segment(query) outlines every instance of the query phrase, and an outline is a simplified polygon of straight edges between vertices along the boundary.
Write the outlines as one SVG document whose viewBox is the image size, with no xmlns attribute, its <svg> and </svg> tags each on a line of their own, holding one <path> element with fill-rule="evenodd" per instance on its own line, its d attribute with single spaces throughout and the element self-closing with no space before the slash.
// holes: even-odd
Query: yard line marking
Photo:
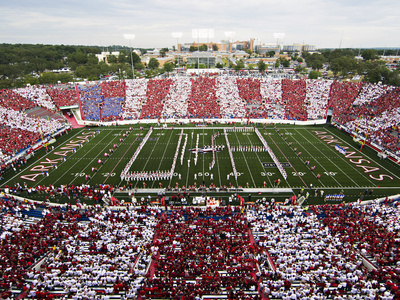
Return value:
<svg viewBox="0 0 400 300">
<path fill-rule="evenodd" d="M 220 152 L 216 151 L 216 162 L 218 171 L 219 181 L 219 186 L 221 187 L 222 185 L 221 176 L 219 162 L 218 163 L 219 159 L 218 154 Z M 213 135 L 214 133 L 214 128 L 213 130 Z"/>
<path fill-rule="evenodd" d="M 262 165 L 262 162 L 258 154 L 258 152 L 253 152 L 256 154 L 257 158 L 261 165 Z M 250 141 L 250 136 L 248 135 L 246 135 L 250 143 L 250 146 L 253 147 L 253 144 L 251 140 Z M 271 186 L 272 186 L 272 182 L 269 176 L 266 176 Z"/>
<path fill-rule="evenodd" d="M 329 130 L 330 129 L 325 128 L 324 129 L 328 131 L 333 135 L 335 135 L 335 137 L 339 139 L 345 143 L 355 151 L 361 153 L 363 153 L 363 155 L 367 157 L 371 160 L 373 161 L 383 169 L 391 175 L 397 178 L 398 179 L 400 179 L 400 177 L 383 166 L 378 162 L 376 161 L 368 155 L 364 153 L 360 151 L 352 145 L 336 135 Z"/>
<path fill-rule="evenodd" d="M 277 144 L 274 139 L 272 139 L 271 135 L 268 134 L 268 135 L 272 141 L 279 150 L 281 153 L 289 163 L 290 163 L 290 159 L 289 161 L 288 159 L 280 148 Z M 293 170 L 294 170 L 297 175 L 301 180 L 307 189 L 310 187 L 305 183 L 305 182 L 301 176 L 299 175 L 298 171 L 294 168 L 293 164 L 290 164 L 291 166 Z M 286 181 L 289 187 L 291 187 L 287 179 Z M 267 132 L 266 129 L 265 132 Z"/>
<path fill-rule="evenodd" d="M 348 163 L 343 155 L 342 156 L 339 152 L 333 151 L 332 147 L 325 143 L 323 143 L 325 147 L 326 148 L 331 149 L 329 150 L 336 154 L 336 157 L 338 157 L 342 160 L 346 162 L 346 164 L 351 166 L 351 169 L 353 169 L 364 178 L 365 178 L 374 186 L 376 186 L 376 184 L 368 178 L 364 176 L 364 174 L 358 169 L 352 165 Z M 342 171 L 346 176 L 348 178 L 354 183 L 358 186 L 360 185 L 349 176 L 347 174 L 347 173 Z M 315 138 L 313 139 L 318 139 L 318 137 L 314 135 L 311 135 Z M 333 164 L 332 160 L 331 160 L 327 157 L 329 161 Z M 322 152 L 317 148 L 319 152 L 323 153 Z M 320 139 L 319 141 L 321 141 Z M 335 136 L 336 138 L 336 135 Z"/>
<path fill-rule="evenodd" d="M 160 138 L 157 138 L 156 142 L 153 147 L 150 153 L 147 157 L 146 161 L 143 167 L 142 166 L 142 171 L 145 171 L 145 169 L 151 158 L 155 148 L 156 148 L 159 142 Z M 137 186 L 139 182 L 139 180 L 136 180 L 136 182 L 134 188 L 137 188 Z M 171 138 L 173 130 L 171 130 L 169 139 Z M 152 186 L 153 186 L 155 181 L 153 181 Z M 153 135 L 154 131 L 153 132 L 149 137 L 152 135 Z M 148 145 L 150 144 L 145 143 Z M 142 182 L 145 183 L 145 181 Z M 165 148 L 167 148 L 166 146 Z M 164 158 L 164 155 L 163 156 Z M 131 167 L 132 169 L 132 166 Z"/>
<path fill-rule="evenodd" d="M 311 155 L 311 154 L 308 150 L 308 148 L 304 148 L 307 153 L 309 153 L 311 158 L 315 160 L 316 160 L 317 164 L 321 166 L 327 173 L 328 171 L 323 164 L 318 161 L 317 157 Z M 308 145 L 312 145 L 315 148 L 327 159 L 334 165 L 331 159 L 320 151 L 320 149 L 313 144 L 315 143 L 310 142 L 306 144 Z M 299 135 L 303 137 L 303 139 L 309 141 L 307 138 L 296 129 L 296 131 Z M 341 184 L 336 178 L 331 176 L 332 177 L 334 181 L 336 181 L 339 186 L 341 186 Z M 345 174 L 353 183 L 357 184 L 353 179 L 346 174 Z M 297 142 L 295 143 L 299 143 L 293 134 L 292 138 Z M 322 181 L 319 182 L 323 184 L 324 188 L 325 186 Z M 304 164 L 304 161 L 299 157 L 300 161 L 301 159 Z M 312 171 L 312 174 L 316 177 L 314 173 Z"/>
<path fill-rule="evenodd" d="M 71 167 L 64 173 L 69 174 L 69 171 L 76 165 L 81 162 L 83 158 L 87 155 L 94 149 L 96 148 L 94 147 L 86 153 L 79 159 L 78 159 L 76 163 L 71 166 Z M 100 140 L 98 144 L 111 134 L 111 132 L 109 133 Z M 56 183 L 62 178 L 60 178 L 54 182 L 53 185 L 57 185 L 54 183 Z M 75 179 L 75 177 L 69 184 L 71 185 L 72 183 Z M 70 156 L 73 156 L 75 153 L 74 153 Z M 76 153 L 78 153 L 79 149 L 78 151 Z"/>
<path fill-rule="evenodd" d="M 242 151 L 242 154 L 246 164 L 251 178 L 253 182 L 253 186 L 256 187 L 256 185 L 254 179 L 252 175 L 252 173 L 248 164 L 247 158 L 246 157 L 244 153 L 244 151 Z M 235 135 L 240 145 L 240 142 L 236 131 L 235 130 Z"/>
<path fill-rule="evenodd" d="M 39 159 L 37 160 L 42 160 L 44 159 L 55 151 L 59 148 L 70 142 L 74 137 L 80 134 L 82 134 L 80 133 L 86 129 L 82 128 L 74 135 L 72 137 L 61 144 L 54 148 L 54 150 L 50 151 Z M 32 165 L 36 164 L 34 163 L 24 168 L 24 169 L 17 173 L 11 178 L 2 184 L 3 185 L 7 185 L 8 182 L 15 179 L 15 177 L 17 177 L 22 174 L 30 168 L 32 168 Z M 49 174 L 51 173 L 50 171 Z"/>
<path fill-rule="evenodd" d="M 103 182 L 104 185 L 105 183 L 109 177 L 112 172 L 113 174 L 113 172 L 117 166 L 118 166 L 121 161 L 125 156 L 130 149 L 137 140 L 139 138 L 140 134 L 140 133 L 144 130 L 140 131 L 137 135 L 135 139 L 131 144 L 130 142 L 130 145 L 123 155 L 119 160 L 112 170 L 109 173 L 109 174 Z M 122 181 L 122 179 L 118 185 L 118 187 L 119 187 Z"/>
<path fill-rule="evenodd" d="M 156 171 L 161 169 L 160 168 L 160 167 L 162 163 L 165 158 L 165 155 L 168 147 L 170 143 L 171 138 L 173 134 L 174 129 L 173 131 L 172 129 L 170 136 L 166 145 L 164 148 L 164 151 L 161 159 L 160 160 L 158 167 Z M 156 179 L 155 181 L 154 179 L 151 187 L 153 188 L 155 183 L 156 183 Z M 153 149 L 157 146 L 155 144 L 155 147 Z M 180 153 L 179 151 L 178 153 Z M 158 143 L 158 140 L 157 141 Z M 173 177 L 173 174 L 172 175 Z M 171 179 L 172 181 L 172 178 Z"/>
<path fill-rule="evenodd" d="M 187 168 L 186 182 L 185 186 L 188 187 L 189 185 L 189 178 L 190 168 Z M 197 139 L 197 135 L 193 134 L 193 135 L 191 133 L 191 140 L 190 149 L 193 149 L 193 142 L 196 137 Z M 193 151 L 189 151 L 189 160 L 191 160 L 192 152 Z M 183 163 L 182 167 L 184 165 Z M 193 133 L 193 131 L 191 132 Z"/>
</svg>

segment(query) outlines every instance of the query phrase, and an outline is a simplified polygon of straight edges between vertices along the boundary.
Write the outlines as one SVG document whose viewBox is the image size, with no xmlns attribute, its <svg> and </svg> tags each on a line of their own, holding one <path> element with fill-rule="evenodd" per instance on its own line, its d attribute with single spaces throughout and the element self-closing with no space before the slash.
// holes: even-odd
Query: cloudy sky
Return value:
<svg viewBox="0 0 400 300">
<path fill-rule="evenodd" d="M 347 48 L 387 47 L 400 48 L 400 0 L 248 0 L 185 0 L 70 0 L 0 0 L 0 43 L 17 43 L 83 45 L 122 45 L 129 46 L 129 41 L 124 38 L 124 34 L 135 34 L 135 39 L 131 41 L 133 47 L 151 48 L 156 47 L 171 47 L 177 43 L 177 39 L 172 37 L 171 32 L 182 32 L 182 37 L 178 39 L 179 43 L 198 41 L 192 37 L 192 29 L 214 29 L 214 37 L 210 41 L 219 42 L 225 38 L 225 32 L 235 32 L 234 40 L 248 40 L 252 38 L 258 39 L 260 44 L 269 44 L 278 42 L 273 36 L 274 33 L 286 33 L 279 43 L 283 44 L 302 43 L 314 44 L 318 48 Z M 203 37 L 200 42 L 207 42 Z"/>
</svg>

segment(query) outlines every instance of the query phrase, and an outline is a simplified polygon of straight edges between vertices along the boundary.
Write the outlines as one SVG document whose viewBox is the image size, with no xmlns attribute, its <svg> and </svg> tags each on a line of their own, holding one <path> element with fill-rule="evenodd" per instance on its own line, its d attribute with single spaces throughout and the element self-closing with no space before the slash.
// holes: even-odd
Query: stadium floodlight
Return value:
<svg viewBox="0 0 400 300">
<path fill-rule="evenodd" d="M 283 38 L 285 37 L 285 33 L 273 33 L 273 36 L 276 40 L 277 38 L 277 44 L 279 47 L 279 43 L 278 40 Z"/>
<path fill-rule="evenodd" d="M 214 38 L 214 29 L 192 29 L 192 38 L 198 38 L 196 39 L 203 38 Z"/>
<path fill-rule="evenodd" d="M 225 37 L 228 39 L 228 54 L 230 51 L 230 45 L 231 39 L 235 36 L 235 32 L 231 31 L 226 31 L 228 32 L 224 32 Z"/>
<path fill-rule="evenodd" d="M 258 51 L 260 51 L 261 45 L 261 40 L 262 39 L 259 38 L 255 39 L 255 43 L 259 42 L 258 43 L 259 47 L 258 45 Z M 257 45 L 253 45 L 253 47 L 252 51 L 254 52 L 254 48 L 257 48 Z"/>
<path fill-rule="evenodd" d="M 177 39 L 177 51 L 176 49 L 177 53 L 179 50 L 179 46 L 178 39 L 182 37 L 183 33 L 181 32 L 173 32 L 171 33 L 172 37 L 173 37 Z M 179 67 L 179 55 L 178 57 L 178 69 Z"/>
<path fill-rule="evenodd" d="M 131 53 L 130 54 L 131 58 L 132 74 L 132 79 L 134 79 L 134 71 L 133 58 L 132 54 L 133 50 L 132 51 L 131 41 L 135 39 L 135 35 L 133 34 L 123 34 L 124 38 L 129 40 Z"/>
<path fill-rule="evenodd" d="M 198 47 L 198 53 L 199 51 L 199 39 L 202 38 L 207 38 L 207 44 L 209 38 L 214 38 L 214 29 L 192 29 L 192 38 L 197 39 Z M 199 53 L 198 55 L 198 70 L 199 68 Z M 208 51 L 208 47 L 207 45 L 207 49 Z"/>
</svg>

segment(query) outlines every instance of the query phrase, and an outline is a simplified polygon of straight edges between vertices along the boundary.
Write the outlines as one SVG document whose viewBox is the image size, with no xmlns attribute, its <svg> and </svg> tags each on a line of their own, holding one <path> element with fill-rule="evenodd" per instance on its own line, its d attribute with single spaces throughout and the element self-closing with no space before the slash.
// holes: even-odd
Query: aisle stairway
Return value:
<svg viewBox="0 0 400 300">
<path fill-rule="evenodd" d="M 70 125 L 71 123 L 72 128 L 81 128 L 85 126 L 83 125 L 79 125 L 77 121 L 76 120 L 74 115 L 69 116 L 65 111 L 63 114 L 68 121 Z"/>
</svg>

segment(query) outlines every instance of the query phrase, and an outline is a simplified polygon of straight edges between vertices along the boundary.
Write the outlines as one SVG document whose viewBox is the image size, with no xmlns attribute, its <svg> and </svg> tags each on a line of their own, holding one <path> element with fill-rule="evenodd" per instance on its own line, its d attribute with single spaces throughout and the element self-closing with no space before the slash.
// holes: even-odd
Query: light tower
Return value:
<svg viewBox="0 0 400 300">
<path fill-rule="evenodd" d="M 181 32 L 172 32 L 171 34 L 173 38 L 176 38 L 177 42 L 177 48 L 176 50 L 178 54 L 179 51 L 179 46 L 178 39 L 182 37 L 183 33 Z M 179 56 L 177 53 L 178 59 L 178 69 L 179 67 Z"/>
<path fill-rule="evenodd" d="M 231 39 L 235 36 L 235 32 L 231 31 L 226 31 L 228 32 L 224 32 L 225 37 L 228 39 L 228 66 L 229 67 L 230 51 L 230 47 Z"/>
<path fill-rule="evenodd" d="M 286 33 L 274 33 L 273 36 L 277 41 L 277 45 L 279 50 L 280 50 L 279 42 L 279 38 L 280 39 L 284 38 L 285 34 Z"/>
<path fill-rule="evenodd" d="M 214 29 L 192 29 L 192 38 L 197 38 L 198 44 L 198 51 L 199 53 L 199 39 L 202 38 L 207 38 L 207 42 L 209 38 L 214 38 Z M 200 58 L 198 53 L 198 68 L 199 70 L 199 58 Z M 208 45 L 207 47 L 207 52 L 208 50 Z"/>
<path fill-rule="evenodd" d="M 123 34 L 124 38 L 129 40 L 130 47 L 131 51 L 130 52 L 131 59 L 132 73 L 132 79 L 134 79 L 134 68 L 133 61 L 132 50 L 131 41 L 135 39 L 135 35 L 133 34 Z"/>
</svg>

